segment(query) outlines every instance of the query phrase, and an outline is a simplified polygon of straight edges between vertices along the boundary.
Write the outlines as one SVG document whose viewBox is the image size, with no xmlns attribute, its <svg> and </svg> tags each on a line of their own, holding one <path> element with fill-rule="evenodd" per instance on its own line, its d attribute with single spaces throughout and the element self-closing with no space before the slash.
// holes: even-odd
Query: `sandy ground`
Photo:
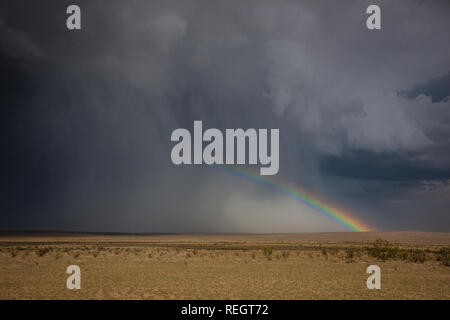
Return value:
<svg viewBox="0 0 450 320">
<path fill-rule="evenodd" d="M 226 235 L 122 235 L 31 233 L 0 233 L 0 299 L 7 299 L 450 299 L 450 267 L 437 260 L 435 252 L 441 248 L 450 246 L 450 233 L 396 232 L 290 234 Z M 399 259 L 383 261 L 368 255 L 364 248 L 370 247 L 376 238 L 382 238 L 405 250 L 420 249 L 426 257 L 423 263 Z M 366 267 L 372 264 L 380 265 L 382 275 L 382 290 L 368 290 L 366 286 Z M 66 267 L 73 264 L 81 268 L 81 290 L 69 290 L 66 286 Z"/>
</svg>

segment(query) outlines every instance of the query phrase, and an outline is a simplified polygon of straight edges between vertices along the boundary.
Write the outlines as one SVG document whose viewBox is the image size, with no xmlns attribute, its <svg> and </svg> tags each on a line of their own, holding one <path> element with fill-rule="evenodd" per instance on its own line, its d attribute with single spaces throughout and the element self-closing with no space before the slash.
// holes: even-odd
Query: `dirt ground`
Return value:
<svg viewBox="0 0 450 320">
<path fill-rule="evenodd" d="M 450 233 L 396 232 L 293 234 L 223 235 L 120 235 L 37 233 L 12 233 L 2 232 L 0 236 L 0 299 L 450 299 L 450 267 L 443 262 L 439 252 L 450 247 Z M 372 248 L 377 237 L 387 240 L 400 251 L 395 258 L 382 259 L 373 255 L 368 248 Z M 366 268 L 373 263 L 381 267 L 381 290 L 369 290 L 366 286 Z M 78 265 L 81 270 L 81 290 L 69 290 L 66 286 L 66 268 L 70 265 Z"/>
</svg>

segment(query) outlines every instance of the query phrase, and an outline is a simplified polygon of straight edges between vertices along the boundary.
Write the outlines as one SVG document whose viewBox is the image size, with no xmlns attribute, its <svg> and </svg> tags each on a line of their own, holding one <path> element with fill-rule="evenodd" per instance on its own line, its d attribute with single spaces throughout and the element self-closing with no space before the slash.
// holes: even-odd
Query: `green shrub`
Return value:
<svg viewBox="0 0 450 320">
<path fill-rule="evenodd" d="M 271 256 L 273 252 L 273 248 L 271 247 L 264 247 L 263 252 L 263 253 L 266 257 L 270 257 Z"/>
<path fill-rule="evenodd" d="M 426 254 L 423 250 L 417 249 L 409 249 L 411 250 L 407 250 L 408 254 L 408 259 L 406 259 L 410 262 L 419 263 L 424 263 L 426 260 Z"/>
<path fill-rule="evenodd" d="M 375 241 L 372 245 L 372 247 L 367 247 L 367 252 L 369 256 L 374 257 L 378 259 L 385 260 L 394 259 L 398 257 L 400 252 L 399 248 L 394 246 L 387 241 L 380 238 L 379 238 L 375 240 Z"/>
</svg>

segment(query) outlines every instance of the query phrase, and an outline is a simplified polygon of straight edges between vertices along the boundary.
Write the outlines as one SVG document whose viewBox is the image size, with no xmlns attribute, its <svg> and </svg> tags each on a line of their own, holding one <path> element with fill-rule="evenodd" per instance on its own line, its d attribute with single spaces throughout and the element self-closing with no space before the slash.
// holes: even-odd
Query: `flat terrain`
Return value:
<svg viewBox="0 0 450 320">
<path fill-rule="evenodd" d="M 450 243 L 450 233 L 396 232 L 290 234 L 170 235 L 113 235 L 62 233 L 0 232 L 0 299 L 450 299 L 450 270 L 448 258 Z M 381 290 L 368 290 L 366 286 L 366 268 L 372 264 L 379 265 L 382 273 Z M 66 267 L 73 264 L 81 268 L 81 290 L 67 290 L 66 285 Z M 374 243 L 379 237 L 387 241 Z"/>
</svg>

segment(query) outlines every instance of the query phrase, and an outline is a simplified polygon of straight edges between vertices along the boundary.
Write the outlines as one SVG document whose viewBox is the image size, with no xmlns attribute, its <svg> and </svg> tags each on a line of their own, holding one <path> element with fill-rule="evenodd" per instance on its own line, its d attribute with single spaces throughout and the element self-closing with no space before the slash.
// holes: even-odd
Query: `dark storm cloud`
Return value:
<svg viewBox="0 0 450 320">
<path fill-rule="evenodd" d="M 292 209 L 291 204 L 262 188 L 216 173 L 214 169 L 174 167 L 170 161 L 170 132 L 177 127 L 191 128 L 193 120 L 203 120 L 205 127 L 230 128 L 280 128 L 280 179 L 286 179 L 355 208 L 366 218 L 386 228 L 402 228 L 402 218 L 387 213 L 379 220 L 375 209 L 384 205 L 379 195 L 385 187 L 395 194 L 400 188 L 386 185 L 387 180 L 417 179 L 407 187 L 414 191 L 425 179 L 448 180 L 450 152 L 450 104 L 443 98 L 450 65 L 450 45 L 443 33 L 449 26 L 447 1 L 380 1 L 383 11 L 383 29 L 379 33 L 365 30 L 365 8 L 372 2 L 351 0 L 343 2 L 257 1 L 138 1 L 78 2 L 82 9 L 82 31 L 69 32 L 65 26 L 67 1 L 5 1 L 0 11 L 1 122 L 1 226 L 126 231 L 194 232 L 199 231 L 274 231 L 319 230 L 321 224 L 307 216 L 299 221 L 285 219 L 274 213 Z M 427 204 L 442 229 L 449 220 L 442 206 L 434 210 L 432 199 Z M 367 189 L 367 179 L 380 180 L 376 188 Z M 438 228 L 424 223 L 413 228 Z M 404 95 L 397 93 L 406 88 L 413 88 Z"/>
<path fill-rule="evenodd" d="M 331 156 L 321 158 L 321 168 L 323 173 L 333 175 L 358 179 L 376 180 L 385 181 L 444 180 L 450 179 L 450 168 L 438 168 L 425 165 L 418 163 L 405 161 L 406 156 L 390 155 L 382 155 L 365 152 L 354 152 L 350 155 L 338 158 Z"/>
<path fill-rule="evenodd" d="M 408 98 L 413 99 L 420 95 L 424 95 L 432 97 L 432 102 L 440 102 L 444 100 L 450 96 L 450 72 L 445 75 L 428 81 L 422 84 L 418 84 L 409 90 L 401 92 L 406 95 Z"/>
</svg>

